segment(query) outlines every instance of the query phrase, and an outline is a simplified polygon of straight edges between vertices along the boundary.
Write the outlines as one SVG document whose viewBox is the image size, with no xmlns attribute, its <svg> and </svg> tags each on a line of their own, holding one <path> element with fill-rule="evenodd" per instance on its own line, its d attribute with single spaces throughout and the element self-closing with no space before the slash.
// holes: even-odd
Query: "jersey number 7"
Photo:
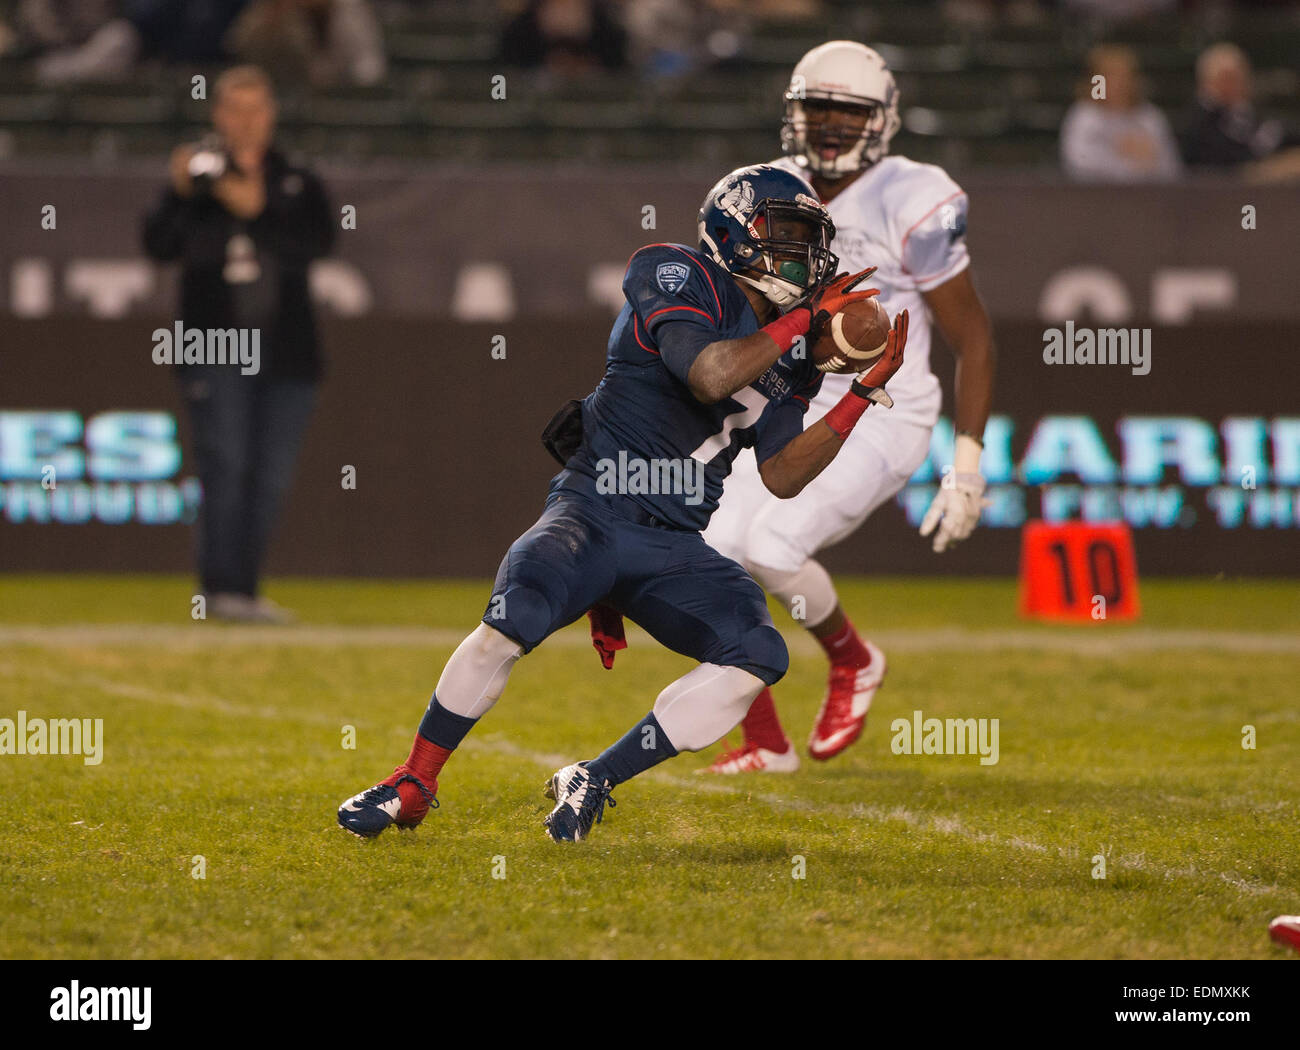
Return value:
<svg viewBox="0 0 1300 1050">
<path fill-rule="evenodd" d="M 737 429 L 748 428 L 756 423 L 769 403 L 765 395 L 752 387 L 746 387 L 732 395 L 732 399 L 741 403 L 745 407 L 724 417 L 721 431 L 707 439 L 691 453 L 691 458 L 698 460 L 706 465 L 715 457 L 729 446 L 732 432 Z"/>
</svg>

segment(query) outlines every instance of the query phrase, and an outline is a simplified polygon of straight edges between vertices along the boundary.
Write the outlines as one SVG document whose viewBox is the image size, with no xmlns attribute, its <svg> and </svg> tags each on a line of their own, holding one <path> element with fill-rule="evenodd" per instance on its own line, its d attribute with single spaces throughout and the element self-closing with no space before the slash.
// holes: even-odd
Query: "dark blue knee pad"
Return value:
<svg viewBox="0 0 1300 1050">
<path fill-rule="evenodd" d="M 760 624 L 747 631 L 742 637 L 740 642 L 744 657 L 743 667 L 761 679 L 766 685 L 771 686 L 780 680 L 788 670 L 789 662 L 788 649 L 779 631 L 772 624 Z"/>
<path fill-rule="evenodd" d="M 528 653 L 553 632 L 578 618 L 608 591 L 616 575 L 615 548 L 609 536 L 609 529 L 580 498 L 562 499 L 553 493 L 540 520 L 512 544 L 499 567 L 483 622 L 519 643 Z"/>
<path fill-rule="evenodd" d="M 557 610 L 544 593 L 529 586 L 512 585 L 493 593 L 481 621 L 519 643 L 527 654 L 556 629 Z"/>
</svg>

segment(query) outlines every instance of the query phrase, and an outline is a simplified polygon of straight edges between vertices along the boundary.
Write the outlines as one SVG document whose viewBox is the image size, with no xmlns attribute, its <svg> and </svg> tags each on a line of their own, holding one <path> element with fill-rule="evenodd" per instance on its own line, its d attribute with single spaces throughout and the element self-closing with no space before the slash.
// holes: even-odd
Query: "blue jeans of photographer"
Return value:
<svg viewBox="0 0 1300 1050">
<path fill-rule="evenodd" d="M 198 564 L 202 591 L 209 595 L 223 593 L 254 597 L 270 534 L 291 482 L 294 464 L 316 395 L 316 382 L 303 379 L 241 374 L 237 366 L 191 366 L 180 372 L 181 389 L 190 417 L 196 462 L 203 492 L 198 525 Z"/>
</svg>

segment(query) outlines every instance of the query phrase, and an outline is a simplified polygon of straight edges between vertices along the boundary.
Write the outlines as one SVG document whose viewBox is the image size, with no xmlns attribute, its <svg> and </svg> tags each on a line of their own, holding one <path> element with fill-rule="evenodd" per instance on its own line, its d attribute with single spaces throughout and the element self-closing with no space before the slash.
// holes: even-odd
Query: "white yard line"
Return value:
<svg viewBox="0 0 1300 1050">
<path fill-rule="evenodd" d="M 0 625 L 0 646 L 32 646 L 54 649 L 117 647 L 172 649 L 214 649 L 236 647 L 352 647 L 451 648 L 458 644 L 474 625 L 459 629 L 391 625 L 341 626 L 307 625 L 281 626 L 194 624 L 128 624 Z M 1300 633 L 1163 628 L 1082 628 L 998 628 L 984 630 L 958 627 L 886 629 L 872 632 L 871 639 L 882 648 L 899 652 L 1019 650 L 1026 651 L 1056 651 L 1099 656 L 1134 652 L 1204 650 L 1250 653 L 1300 654 Z M 585 625 L 558 632 L 543 644 L 548 648 L 590 648 Z M 785 630 L 784 634 L 791 649 L 800 655 L 817 652 L 816 643 L 803 632 Z M 657 645 L 645 632 L 628 625 L 629 643 L 635 646 Z"/>
<path fill-rule="evenodd" d="M 899 805 L 820 803 L 759 790 L 718 777 L 676 775 L 659 766 L 644 774 L 645 778 L 688 792 L 741 796 L 781 812 L 829 814 L 874 823 L 901 823 L 922 832 L 953 836 L 973 843 L 1005 847 L 1042 856 L 1056 856 L 1074 863 L 1091 866 L 1091 852 L 1086 856 L 1076 847 L 1052 847 L 1015 836 L 1005 836 L 968 827 L 960 816 L 918 812 Z M 262 720 L 340 727 L 339 717 L 300 708 L 285 710 L 269 705 L 253 706 L 205 696 L 133 685 L 89 672 L 69 673 L 51 668 L 0 664 L 0 677 L 34 673 L 59 688 L 94 688 L 106 694 L 168 706 Z M 1193 864 L 1174 868 L 1146 861 L 1145 853 L 1129 856 L 1107 856 L 1107 867 L 1149 873 L 1167 881 L 1217 879 L 1235 888 L 1239 893 L 1253 896 L 1281 892 L 1279 887 L 1242 879 L 1235 873 L 1197 869 Z M 550 773 L 574 760 L 572 754 L 540 752 L 523 747 L 498 734 L 489 733 L 468 737 L 462 746 L 471 753 L 476 751 L 503 755 L 527 761 Z M 389 732 L 396 739 L 409 737 L 409 729 L 394 729 Z M 350 790 L 356 785 L 340 785 L 340 791 Z"/>
</svg>

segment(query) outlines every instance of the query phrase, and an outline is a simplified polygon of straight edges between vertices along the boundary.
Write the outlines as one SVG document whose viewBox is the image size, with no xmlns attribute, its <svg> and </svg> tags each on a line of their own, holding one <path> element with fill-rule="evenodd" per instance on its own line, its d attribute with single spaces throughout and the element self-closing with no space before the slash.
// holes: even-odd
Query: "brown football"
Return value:
<svg viewBox="0 0 1300 1050">
<path fill-rule="evenodd" d="M 888 316 L 876 296 L 869 299 L 851 303 L 830 319 L 812 350 L 813 362 L 820 371 L 839 374 L 851 374 L 860 372 L 869 367 L 884 351 L 891 326 Z"/>
</svg>

